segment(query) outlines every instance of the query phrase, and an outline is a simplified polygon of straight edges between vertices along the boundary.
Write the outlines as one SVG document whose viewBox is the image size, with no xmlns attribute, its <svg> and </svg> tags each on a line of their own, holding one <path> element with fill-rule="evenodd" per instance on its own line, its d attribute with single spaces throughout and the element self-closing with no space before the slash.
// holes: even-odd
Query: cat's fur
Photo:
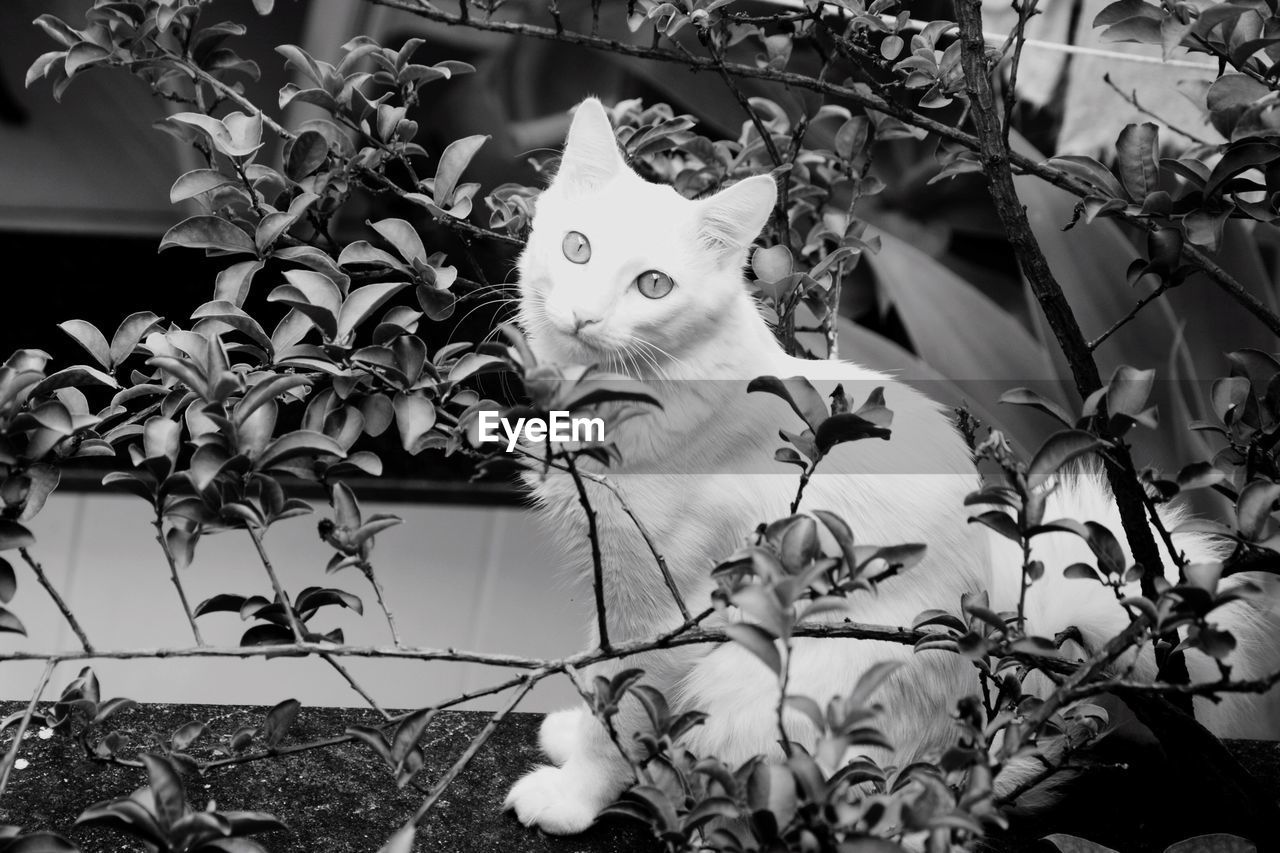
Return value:
<svg viewBox="0 0 1280 853">
<path fill-rule="evenodd" d="M 623 460 L 608 473 L 654 535 L 690 608 L 704 607 L 713 586 L 708 569 L 739 546 L 758 523 L 786 516 L 796 487 L 796 470 L 773 461 L 780 427 L 800 432 L 799 418 L 771 394 L 745 394 L 746 382 L 760 375 L 807 376 L 825 396 L 840 381 L 858 402 L 879 384 L 894 415 L 892 439 L 840 445 L 825 459 L 805 493 L 802 509 L 828 509 L 844 517 L 864 544 L 928 543 L 925 562 L 882 585 L 877 595 L 854 594 L 848 616 L 856 621 L 903 626 L 928 607 L 957 610 L 962 593 L 989 589 L 996 609 L 1014 609 L 1020 576 L 1019 550 L 967 521 L 963 498 L 978 485 L 969 451 L 940 406 L 891 377 L 850 363 L 796 359 L 783 352 L 744 286 L 742 270 L 748 249 L 772 213 L 777 188 L 770 176 L 751 177 L 701 201 L 687 201 L 670 188 L 645 182 L 625 166 L 601 103 L 589 98 L 576 111 L 559 172 L 538 201 L 532 232 L 519 264 L 522 324 L 540 361 L 606 364 L 652 381 L 665 407 L 613 431 Z M 972 666 L 957 655 L 885 643 L 800 639 L 792 654 L 790 691 L 825 702 L 848 691 L 871 664 L 892 658 L 905 662 L 876 697 L 890 709 L 881 722 L 898 753 L 878 759 L 909 761 L 953 737 L 949 712 L 976 684 Z M 776 750 L 776 679 L 752 654 L 734 644 L 689 646 L 602 665 L 593 675 L 639 665 L 677 707 L 706 711 L 710 718 L 689 737 L 692 751 L 733 762 Z M 591 713 L 580 707 L 547 716 L 540 742 L 551 763 L 518 780 L 505 802 L 523 822 L 558 834 L 582 832 L 631 780 L 629 770 Z M 610 493 L 593 485 L 590 497 L 598 513 L 610 639 L 646 639 L 681 622 L 647 546 Z M 1093 647 L 1123 628 L 1128 618 L 1103 586 L 1061 577 L 1065 565 L 1093 561 L 1083 542 L 1063 533 L 1038 538 L 1035 556 L 1048 567 L 1028 599 L 1029 630 L 1047 636 L 1074 624 Z M 553 472 L 531 489 L 539 519 L 563 548 L 566 561 L 589 586 L 591 561 L 584 517 L 569 476 Z M 1280 691 L 1265 699 L 1231 696 L 1219 705 L 1200 704 L 1201 719 L 1222 735 L 1280 736 Z M 1280 664 L 1275 641 L 1264 632 L 1277 615 L 1236 606 L 1230 626 L 1241 638 L 1236 675 L 1256 675 Z M 1087 478 L 1053 498 L 1047 516 L 1093 519 L 1122 530 L 1105 487 Z M 677 283 L 666 297 L 649 300 L 631 284 L 638 273 L 661 269 Z M 587 263 L 570 263 L 561 247 L 569 230 L 587 235 L 592 253 Z M 640 707 L 627 699 L 618 719 L 624 742 L 643 725 Z M 1217 556 L 1207 541 L 1190 537 L 1179 542 L 1194 562 Z M 812 740 L 810 724 L 799 715 L 787 725 L 794 739 Z M 1192 677 L 1215 677 L 1208 660 L 1192 659 Z M 1139 673 L 1151 675 L 1150 659 L 1137 661 Z"/>
</svg>

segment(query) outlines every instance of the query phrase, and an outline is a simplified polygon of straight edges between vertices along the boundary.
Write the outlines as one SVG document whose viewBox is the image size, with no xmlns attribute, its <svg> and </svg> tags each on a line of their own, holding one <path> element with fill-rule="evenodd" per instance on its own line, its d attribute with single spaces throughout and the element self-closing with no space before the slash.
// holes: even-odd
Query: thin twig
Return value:
<svg viewBox="0 0 1280 853">
<path fill-rule="evenodd" d="M 50 581 L 40 563 L 34 559 L 29 550 L 25 547 L 19 549 L 20 555 L 35 574 L 38 581 L 53 601 L 72 630 L 86 653 L 93 653 L 94 649 L 83 629 L 65 601 Z"/>
<path fill-rule="evenodd" d="M 398 633 L 393 613 L 386 604 L 383 590 L 381 584 L 377 579 L 372 565 L 363 562 L 361 569 L 375 591 L 376 600 L 385 618 L 394 646 L 401 647 L 402 643 Z"/>
<path fill-rule="evenodd" d="M 276 599 L 284 610 L 286 619 L 297 643 L 306 643 L 306 632 L 299 620 L 291 602 L 279 579 L 267 554 L 260 533 L 253 525 L 246 525 L 246 529 L 256 549 L 262 564 L 269 578 L 275 593 Z"/>
<path fill-rule="evenodd" d="M 0 765 L 0 798 L 4 794 L 23 739 L 41 697 L 47 686 L 57 662 L 49 659 L 46 664 L 41 676 L 14 734 L 14 740 L 3 761 Z"/>
<path fill-rule="evenodd" d="M 1090 352 L 1094 351 L 1117 331 L 1135 318 L 1142 308 L 1165 293 L 1173 285 L 1169 279 L 1164 279 L 1157 288 L 1148 294 L 1140 298 L 1132 309 L 1095 338 L 1088 342 L 1087 347 Z"/>
<path fill-rule="evenodd" d="M 476 755 L 506 716 L 512 711 L 527 694 L 537 681 L 535 677 L 526 677 L 525 681 L 514 693 L 510 701 L 490 718 L 484 727 L 472 740 L 466 749 L 445 774 L 438 779 L 412 818 L 412 823 L 419 825 L 426 815 L 448 786 Z"/>
<path fill-rule="evenodd" d="M 157 506 L 157 513 L 152 523 L 156 531 L 156 540 L 164 553 L 170 572 L 171 580 L 178 594 L 185 615 L 197 645 L 205 645 L 202 635 L 180 579 L 175 558 L 169 546 L 163 530 L 162 517 Z"/>
<path fill-rule="evenodd" d="M 692 618 L 686 603 L 678 588 L 665 558 L 648 528 L 638 516 L 617 485 L 605 475 L 597 474 L 579 469 L 579 475 L 607 489 L 611 493 L 643 539 L 658 567 L 665 583 L 683 619 L 687 621 Z M 545 459 L 523 448 L 519 448 L 526 457 L 539 463 L 567 472 L 567 466 L 552 459 Z"/>
<path fill-rule="evenodd" d="M 712 643 L 722 643 L 730 640 L 723 630 L 695 627 L 715 612 L 708 608 L 688 621 L 668 631 L 644 639 L 614 642 L 609 650 L 595 649 L 556 659 L 539 658 L 436 647 L 351 646 L 312 642 L 259 646 L 221 646 L 121 649 L 85 651 L 39 652 L 17 651 L 0 654 L 0 662 L 26 660 L 57 661 L 210 658 L 246 658 L 327 654 L 342 658 L 375 658 L 472 663 L 501 668 L 532 670 L 548 668 L 558 672 L 567 664 L 582 668 L 592 664 L 658 649 Z M 912 645 L 927 634 L 907 628 L 846 621 L 796 626 L 795 636 L 866 640 Z"/>
<path fill-rule="evenodd" d="M 321 657 L 344 678 L 352 689 L 360 695 L 370 706 L 376 712 L 386 720 L 390 720 L 392 716 L 367 692 L 338 660 L 329 654 L 322 654 Z"/>
<path fill-rule="evenodd" d="M 588 535 L 591 551 L 593 578 L 593 587 L 596 609 L 597 627 L 600 647 L 606 650 L 610 649 L 604 588 L 603 565 L 596 514 L 587 494 L 584 482 L 578 471 L 572 454 L 565 454 L 567 470 L 575 485 L 580 504 L 586 516 L 588 527 Z"/>
<path fill-rule="evenodd" d="M 1003 144 L 1007 150 L 1009 144 L 1013 113 L 1016 102 L 1016 85 L 1022 52 L 1026 42 L 1025 30 L 1028 22 L 1037 12 L 1036 8 L 1038 0 L 1014 0 L 1012 6 L 1018 17 L 1014 31 L 1009 35 L 1013 45 L 1013 53 L 1011 61 L 1007 88 L 1004 94 L 1004 113 L 1002 129 Z"/>
<path fill-rule="evenodd" d="M 601 714 L 595 714 L 600 723 L 604 727 L 619 755 L 630 767 L 634 781 L 639 784 L 652 784 L 651 779 L 646 768 L 633 760 L 625 748 L 612 717 Z M 590 690 L 582 680 L 576 668 L 572 666 L 566 666 L 564 671 L 583 700 L 594 713 L 594 698 Z"/>
<path fill-rule="evenodd" d="M 1106 84 L 1123 99 L 1134 107 L 1138 112 L 1155 120 L 1163 127 L 1199 145 L 1211 145 L 1208 141 L 1194 134 L 1179 127 L 1141 104 L 1137 98 L 1136 90 L 1127 93 L 1118 86 L 1111 78 L 1110 73 L 1104 73 L 1103 79 Z"/>
</svg>

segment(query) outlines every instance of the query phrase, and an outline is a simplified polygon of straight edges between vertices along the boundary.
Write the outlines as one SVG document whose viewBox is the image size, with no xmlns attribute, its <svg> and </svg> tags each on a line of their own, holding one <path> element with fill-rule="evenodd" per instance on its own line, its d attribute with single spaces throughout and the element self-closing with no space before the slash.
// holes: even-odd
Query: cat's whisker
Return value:
<svg viewBox="0 0 1280 853">
<path fill-rule="evenodd" d="M 637 343 L 640 347 L 639 351 L 643 353 L 647 359 L 653 366 L 656 372 L 661 379 L 670 381 L 671 376 L 664 366 L 654 354 L 654 347 L 641 339 L 637 339 Z"/>
<path fill-rule="evenodd" d="M 632 339 L 647 356 L 662 380 L 667 381 L 672 381 L 673 377 L 663 364 L 653 355 L 655 351 L 669 362 L 683 366 L 681 360 L 673 356 L 657 345 L 638 336 L 633 336 Z"/>
<path fill-rule="evenodd" d="M 463 326 L 467 319 L 478 311 L 490 306 L 497 306 L 494 314 L 501 314 L 503 310 L 502 305 L 518 305 L 520 300 L 515 297 L 505 297 L 500 299 L 489 299 L 471 307 L 463 316 L 455 321 L 452 329 L 446 341 L 446 346 L 452 344 L 455 336 Z M 499 323 L 493 323 L 495 329 Z"/>
</svg>

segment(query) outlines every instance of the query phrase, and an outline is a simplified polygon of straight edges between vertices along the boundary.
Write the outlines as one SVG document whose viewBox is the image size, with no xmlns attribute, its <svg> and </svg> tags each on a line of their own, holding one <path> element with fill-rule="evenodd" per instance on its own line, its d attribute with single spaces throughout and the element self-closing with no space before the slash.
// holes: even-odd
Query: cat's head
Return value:
<svg viewBox="0 0 1280 853">
<path fill-rule="evenodd" d="M 743 286 L 742 268 L 747 250 L 770 217 L 776 198 L 776 185 L 770 176 L 753 176 L 702 200 L 686 200 L 671 187 L 648 183 L 629 168 L 621 156 L 610 122 L 600 102 L 592 98 L 577 106 L 556 177 L 537 202 L 528 244 L 520 260 L 521 318 L 535 352 L 542 360 L 598 363 L 629 372 L 646 372 L 644 365 L 682 359 L 710 341 L 734 332 L 726 327 L 726 318 L 742 316 L 749 298 Z"/>
</svg>

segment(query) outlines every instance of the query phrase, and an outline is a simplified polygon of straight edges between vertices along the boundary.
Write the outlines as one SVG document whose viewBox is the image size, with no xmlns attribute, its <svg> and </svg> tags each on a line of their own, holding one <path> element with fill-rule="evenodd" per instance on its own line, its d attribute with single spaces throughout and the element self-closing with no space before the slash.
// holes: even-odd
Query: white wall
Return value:
<svg viewBox="0 0 1280 853">
<path fill-rule="evenodd" d="M 524 510 L 510 507 L 392 504 L 364 504 L 363 513 L 390 512 L 406 522 L 379 535 L 373 557 L 404 643 L 552 657 L 579 650 L 590 602 L 572 603 L 547 543 Z M 150 523 L 150 509 L 137 497 L 100 494 L 56 494 L 30 525 L 38 541 L 33 550 L 99 650 L 190 646 L 192 638 Z M 106 696 L 126 696 L 144 702 L 271 704 L 291 696 L 308 705 L 358 706 L 363 701 L 323 660 L 190 659 L 92 662 Z M 326 577 L 323 569 L 332 552 L 316 535 L 316 523 L 328 508 L 322 501 L 316 513 L 273 526 L 265 543 L 285 586 L 293 593 L 309 585 L 339 587 L 359 595 L 365 603 L 364 617 L 346 609 L 326 608 L 310 624 L 323 631 L 341 625 L 350 644 L 388 644 L 389 633 L 366 579 L 354 568 Z M 349 659 L 348 668 L 385 708 L 420 707 L 509 678 L 510 670 L 447 663 Z M 182 575 L 192 605 L 220 592 L 272 595 L 250 540 L 242 533 L 228 533 L 202 538 L 193 563 Z M 18 575 L 18 593 L 9 606 L 25 624 L 29 637 L 0 633 L 0 652 L 76 649 L 77 641 L 16 551 L 5 553 Z M 35 662 L 0 662 L 0 699 L 27 699 L 43 667 Z M 198 620 L 207 643 L 234 646 L 246 625 L 233 613 L 212 613 Z M 562 676 L 542 682 L 520 708 L 547 711 L 571 701 L 576 694 Z M 83 664 L 63 663 L 55 673 L 48 695 L 54 696 Z M 463 707 L 494 708 L 492 697 Z"/>
</svg>

